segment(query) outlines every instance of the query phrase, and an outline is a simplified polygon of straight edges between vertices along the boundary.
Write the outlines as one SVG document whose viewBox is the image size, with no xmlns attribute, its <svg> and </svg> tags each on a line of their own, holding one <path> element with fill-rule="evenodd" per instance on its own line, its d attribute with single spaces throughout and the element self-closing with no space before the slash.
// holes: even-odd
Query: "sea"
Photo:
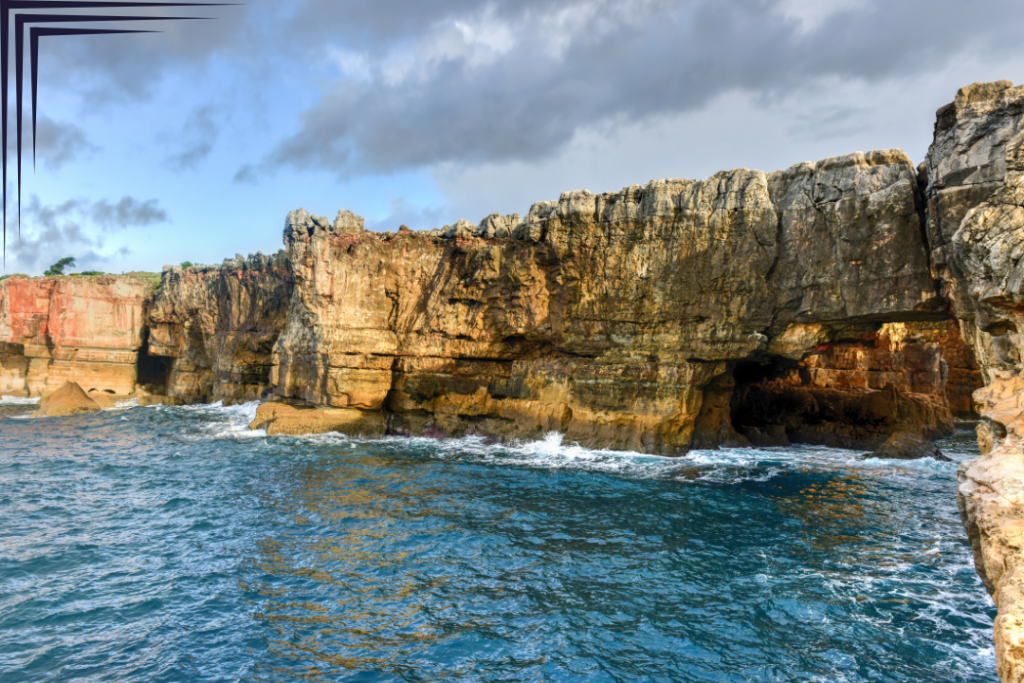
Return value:
<svg viewBox="0 0 1024 683">
<path fill-rule="evenodd" d="M 973 432 L 965 428 L 940 445 L 953 462 L 864 460 L 859 452 L 815 447 L 699 451 L 679 459 L 585 449 L 553 433 L 538 441 L 498 445 L 479 438 L 355 440 L 344 436 L 274 437 L 247 429 L 257 405 L 172 407 L 123 404 L 100 413 L 64 418 L 31 418 L 31 401 L 0 401 L 0 682 L 102 681 L 601 682 L 968 682 L 997 680 L 992 642 L 993 604 L 977 576 L 955 502 L 957 462 L 977 455 Z"/>
</svg>

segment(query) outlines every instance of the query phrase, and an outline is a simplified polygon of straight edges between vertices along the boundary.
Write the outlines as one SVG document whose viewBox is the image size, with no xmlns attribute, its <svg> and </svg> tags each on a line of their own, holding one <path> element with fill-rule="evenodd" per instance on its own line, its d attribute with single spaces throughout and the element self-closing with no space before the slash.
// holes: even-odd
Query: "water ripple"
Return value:
<svg viewBox="0 0 1024 683">
<path fill-rule="evenodd" d="M 955 463 L 864 461 L 854 452 L 817 448 L 700 452 L 678 459 L 587 450 L 552 435 L 541 441 L 504 446 L 478 439 L 358 441 L 339 435 L 275 439 L 245 428 L 256 406 L 130 407 L 70 418 L 25 420 L 35 405 L 3 400 L 0 412 L 0 678 L 6 681 L 764 681 L 991 681 L 995 676 L 991 636 L 993 608 L 973 569 L 955 505 Z M 970 456 L 974 444 L 965 433 L 944 446 L 957 459 Z"/>
</svg>

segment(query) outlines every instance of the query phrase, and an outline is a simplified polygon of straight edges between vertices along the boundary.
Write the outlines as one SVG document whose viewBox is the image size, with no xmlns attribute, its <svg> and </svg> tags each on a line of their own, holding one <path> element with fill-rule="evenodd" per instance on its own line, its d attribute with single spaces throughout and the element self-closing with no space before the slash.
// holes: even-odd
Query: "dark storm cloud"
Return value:
<svg viewBox="0 0 1024 683">
<path fill-rule="evenodd" d="M 634 123 L 700 108 L 719 95 L 739 90 L 767 100 L 781 98 L 817 79 L 875 82 L 933 72 L 956 60 L 1018 54 L 1024 19 L 1018 0 L 578 0 L 249 0 L 241 7 L 173 10 L 176 14 L 220 17 L 217 21 L 170 22 L 159 27 L 166 33 L 69 39 L 43 44 L 42 82 L 84 91 L 97 106 L 146 95 L 153 84 L 173 70 L 203 69 L 213 55 L 222 55 L 250 90 L 259 91 L 259 73 L 276 73 L 322 87 L 322 98 L 303 112 L 301 125 L 293 134 L 244 160 L 235 180 L 247 183 L 282 166 L 329 169 L 343 176 L 385 172 L 449 162 L 468 163 L 544 160 L 558 154 L 579 130 L 616 122 Z M 176 151 L 170 162 L 186 169 L 211 152 L 215 134 Z M 836 113 L 835 124 L 849 130 L 856 118 Z M 829 136 L 827 122 L 814 133 Z"/>
<path fill-rule="evenodd" d="M 83 92 L 91 106 L 100 106 L 148 96 L 155 84 L 174 69 L 201 67 L 211 55 L 228 51 L 247 34 L 246 12 L 231 7 L 208 7 L 204 8 L 173 8 L 117 10 L 89 10 L 90 14 L 211 17 L 211 20 L 193 20 L 149 22 L 112 22 L 103 24 L 104 28 L 120 28 L 156 31 L 160 33 L 43 38 L 40 42 L 40 88 L 56 87 Z M 95 27 L 95 24 L 69 24 L 65 26 Z"/>
<path fill-rule="evenodd" d="M 848 3 L 816 24 L 799 21 L 800 4 L 759 0 L 619 1 L 587 0 L 575 3 L 544 1 L 475 3 L 463 0 L 432 3 L 388 0 L 373 2 L 304 2 L 293 19 L 294 34 L 312 37 L 341 51 L 339 61 L 350 77 L 339 80 L 305 116 L 300 130 L 279 144 L 261 165 L 264 170 L 283 165 L 331 169 L 342 175 L 389 171 L 444 162 L 536 161 L 559 153 L 578 129 L 609 121 L 637 122 L 653 116 L 693 110 L 724 93 L 741 89 L 767 99 L 780 97 L 818 78 L 876 80 L 908 77 L 967 56 L 1018 51 L 1024 16 L 1016 1 L 996 0 L 970 3 L 941 0 Z M 507 40 L 496 50 L 477 34 L 491 30 Z M 394 55 L 407 52 L 405 63 Z M 850 119 L 835 122 L 848 128 Z"/>
</svg>

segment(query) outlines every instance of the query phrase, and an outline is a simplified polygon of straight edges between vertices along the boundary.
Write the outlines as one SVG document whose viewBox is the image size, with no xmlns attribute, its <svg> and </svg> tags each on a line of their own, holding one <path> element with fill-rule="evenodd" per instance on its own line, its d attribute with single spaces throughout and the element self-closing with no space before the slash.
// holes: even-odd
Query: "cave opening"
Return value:
<svg viewBox="0 0 1024 683">
<path fill-rule="evenodd" d="M 172 358 L 150 355 L 149 350 L 149 331 L 145 327 L 142 334 L 143 342 L 138 354 L 137 369 L 137 384 L 154 393 L 165 393 L 174 361 Z"/>
<path fill-rule="evenodd" d="M 945 321 L 938 323 L 890 324 L 852 331 L 822 347 L 801 361 L 774 355 L 733 363 L 725 375 L 716 379 L 704 393 L 719 405 L 720 420 L 731 423 L 719 431 L 756 447 L 786 446 L 796 443 L 862 450 L 878 450 L 893 434 L 911 432 L 929 440 L 951 433 L 956 419 L 973 419 L 971 393 L 983 385 L 976 363 L 953 324 Z M 728 409 L 723 408 L 727 392 Z"/>
<path fill-rule="evenodd" d="M 810 362 L 799 363 L 784 358 L 772 357 L 760 362 L 740 362 L 734 366 L 732 376 L 734 387 L 729 406 L 729 416 L 734 429 L 755 447 L 787 446 L 795 443 L 875 451 L 897 429 L 908 426 L 939 436 L 942 430 L 936 426 L 942 419 L 944 399 L 911 394 L 892 382 L 879 387 L 868 386 L 863 373 L 823 369 Z"/>
</svg>

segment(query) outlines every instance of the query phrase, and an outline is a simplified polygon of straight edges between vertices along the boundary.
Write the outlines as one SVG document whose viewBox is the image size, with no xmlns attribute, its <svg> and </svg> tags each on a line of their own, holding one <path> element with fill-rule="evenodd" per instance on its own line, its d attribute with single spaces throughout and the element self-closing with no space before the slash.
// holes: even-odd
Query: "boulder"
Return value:
<svg viewBox="0 0 1024 683">
<path fill-rule="evenodd" d="M 386 422 L 381 412 L 370 412 L 353 409 L 323 408 L 313 406 L 293 405 L 282 403 L 265 403 L 257 409 L 256 418 L 249 425 L 252 430 L 266 429 L 268 435 L 304 435 L 337 432 L 356 437 L 369 438 L 381 438 L 386 430 Z"/>
<path fill-rule="evenodd" d="M 950 459 L 943 455 L 935 443 L 919 432 L 909 431 L 898 431 L 891 436 L 873 453 L 868 458 L 905 460 L 929 458 L 949 463 Z"/>
<path fill-rule="evenodd" d="M 77 383 L 67 382 L 55 391 L 43 397 L 39 411 L 34 415 L 38 417 L 51 416 L 49 417 L 67 416 L 100 411 L 101 406 L 91 399 Z"/>
<path fill-rule="evenodd" d="M 139 406 L 144 407 L 157 405 L 174 406 L 182 405 L 184 402 L 181 398 L 158 395 L 139 396 Z"/>
</svg>

